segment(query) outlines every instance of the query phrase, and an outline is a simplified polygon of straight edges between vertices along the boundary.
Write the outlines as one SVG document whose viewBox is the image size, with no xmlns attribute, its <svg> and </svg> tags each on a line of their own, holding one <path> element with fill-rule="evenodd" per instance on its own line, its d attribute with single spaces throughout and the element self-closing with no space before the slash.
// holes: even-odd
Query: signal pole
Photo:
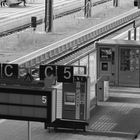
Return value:
<svg viewBox="0 0 140 140">
<path fill-rule="evenodd" d="M 91 0 L 85 0 L 85 2 L 84 6 L 85 4 L 84 9 L 84 16 L 87 18 L 91 17 L 91 10 L 92 4 Z"/>
<path fill-rule="evenodd" d="M 53 0 L 45 0 L 45 32 L 51 32 L 53 27 Z"/>
<path fill-rule="evenodd" d="M 113 5 L 114 7 L 118 7 L 119 3 L 119 0 L 113 0 Z"/>
</svg>

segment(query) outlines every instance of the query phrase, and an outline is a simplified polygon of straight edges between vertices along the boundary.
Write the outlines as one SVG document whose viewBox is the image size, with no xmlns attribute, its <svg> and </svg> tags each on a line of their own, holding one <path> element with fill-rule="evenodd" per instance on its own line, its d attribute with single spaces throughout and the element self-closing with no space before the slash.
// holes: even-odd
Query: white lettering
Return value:
<svg viewBox="0 0 140 140">
<path fill-rule="evenodd" d="M 64 78 L 66 79 L 70 79 L 71 78 L 71 74 L 69 70 L 71 68 L 69 67 L 65 67 L 64 70 Z"/>
<path fill-rule="evenodd" d="M 13 72 L 9 72 L 8 74 L 8 69 L 13 69 L 13 66 L 11 65 L 6 65 L 4 71 L 4 72 L 7 77 L 11 77 L 13 74 Z"/>
<path fill-rule="evenodd" d="M 45 77 L 48 77 L 48 73 L 49 69 L 51 72 L 53 69 L 53 67 L 49 66 L 46 67 L 44 73 L 45 71 Z"/>
</svg>

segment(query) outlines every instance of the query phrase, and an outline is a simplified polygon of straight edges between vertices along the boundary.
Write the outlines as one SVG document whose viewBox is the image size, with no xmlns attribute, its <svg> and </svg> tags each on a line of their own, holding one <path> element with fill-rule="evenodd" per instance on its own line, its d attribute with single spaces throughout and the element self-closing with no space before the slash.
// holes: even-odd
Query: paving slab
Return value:
<svg viewBox="0 0 140 140">
<path fill-rule="evenodd" d="M 71 132 L 72 133 L 60 132 L 53 132 L 49 133 L 48 130 L 45 130 L 44 127 L 43 123 L 31 122 L 31 139 L 34 140 L 131 140 L 128 138 L 114 137 L 108 136 L 104 136 L 89 134 L 91 135 L 82 134 L 78 134 Z M 0 140 L 28 140 L 28 127 L 27 122 L 23 121 L 19 121 L 7 120 L 3 122 L 2 122 L 0 126 Z"/>
</svg>

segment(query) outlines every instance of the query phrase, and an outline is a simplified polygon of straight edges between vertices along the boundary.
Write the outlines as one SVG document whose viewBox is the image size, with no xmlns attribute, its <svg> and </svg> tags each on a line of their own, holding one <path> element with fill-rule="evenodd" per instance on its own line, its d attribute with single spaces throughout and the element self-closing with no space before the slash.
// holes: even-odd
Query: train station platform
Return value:
<svg viewBox="0 0 140 140">
<path fill-rule="evenodd" d="M 115 97 L 109 99 L 105 102 L 100 102 L 93 112 L 93 118 L 92 118 L 89 126 L 89 130 L 94 134 L 111 136 L 120 137 L 128 139 L 134 140 L 137 135 L 139 135 L 140 127 L 139 119 L 140 111 L 140 97 L 138 98 L 133 98 L 127 97 L 123 98 L 124 100 L 123 99 L 122 101 L 122 97 Z"/>
<path fill-rule="evenodd" d="M 117 97 L 113 97 L 104 102 L 99 102 L 95 109 L 93 110 L 92 114 L 92 118 L 89 123 L 90 123 L 85 133 L 77 132 L 71 132 L 69 133 L 63 130 L 63 131 L 58 130 L 56 133 L 53 131 L 49 133 L 48 130 L 44 130 L 44 124 L 42 123 L 31 122 L 31 134 L 33 140 L 47 140 L 45 139 L 54 140 L 97 140 L 134 140 L 134 138 L 138 133 L 140 129 L 140 123 L 139 119 L 140 111 L 140 104 L 139 106 L 140 98 L 137 97 L 135 98 L 126 97 L 129 99 L 122 101 L 122 98 Z M 4 43 L 0 47 L 0 56 L 1 62 L 8 62 L 13 60 L 30 52 L 32 52 L 38 49 L 42 46 L 46 46 L 67 37 L 83 30 L 92 26 L 95 26 L 100 23 L 119 14 L 127 11 L 134 8 L 133 5 L 133 0 L 125 1 L 127 0 L 122 0 L 122 5 L 117 8 L 113 8 L 111 3 L 102 5 L 99 9 L 98 5 L 93 11 L 93 17 L 89 19 L 83 18 L 83 10 L 75 14 L 69 15 L 59 19 L 54 20 L 54 25 L 52 33 L 44 33 L 44 26 L 42 25 L 38 26 L 35 33 L 30 29 L 25 31 L 20 34 L 16 33 L 15 35 L 11 35 L 1 39 Z M 0 131 L 0 140 L 27 140 L 28 136 L 28 129 L 27 122 L 23 121 L 1 120 Z M 17 37 L 21 40 L 16 42 Z M 31 40 L 36 38 L 35 42 Z M 134 100 L 137 99 L 137 102 Z M 21 38 L 24 37 L 24 39 Z"/>
</svg>

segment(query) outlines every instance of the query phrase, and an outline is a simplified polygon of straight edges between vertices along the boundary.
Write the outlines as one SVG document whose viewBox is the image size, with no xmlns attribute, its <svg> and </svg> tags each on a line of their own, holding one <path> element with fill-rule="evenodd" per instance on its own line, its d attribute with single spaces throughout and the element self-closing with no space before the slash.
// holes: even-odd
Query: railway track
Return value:
<svg viewBox="0 0 140 140">
<path fill-rule="evenodd" d="M 30 17 L 35 16 L 37 17 L 37 23 L 38 25 L 43 23 L 44 21 L 44 6 L 43 6 L 39 8 L 36 8 L 36 10 L 31 10 L 30 12 L 22 13 L 22 15 L 20 15 L 20 17 L 16 15 L 15 16 L 10 18 L 10 21 L 9 19 L 7 20 L 8 19 L 1 20 L 0 27 L 0 37 L 8 35 L 13 33 L 18 32 L 27 28 L 31 27 L 31 21 Z M 75 6 L 73 9 L 69 8 L 67 8 L 66 6 L 65 11 L 64 11 L 60 9 L 59 5 L 54 6 L 54 14 L 53 19 L 61 18 L 62 17 L 79 11 L 84 8 L 81 4 L 79 6 Z M 94 3 L 93 1 L 92 6 L 96 6 L 100 4 L 102 4 L 113 0 L 100 0 L 95 2 Z M 14 24 L 18 22 L 20 24 L 16 25 L 18 24 Z M 73 5 L 67 5 L 70 7 Z"/>
</svg>

